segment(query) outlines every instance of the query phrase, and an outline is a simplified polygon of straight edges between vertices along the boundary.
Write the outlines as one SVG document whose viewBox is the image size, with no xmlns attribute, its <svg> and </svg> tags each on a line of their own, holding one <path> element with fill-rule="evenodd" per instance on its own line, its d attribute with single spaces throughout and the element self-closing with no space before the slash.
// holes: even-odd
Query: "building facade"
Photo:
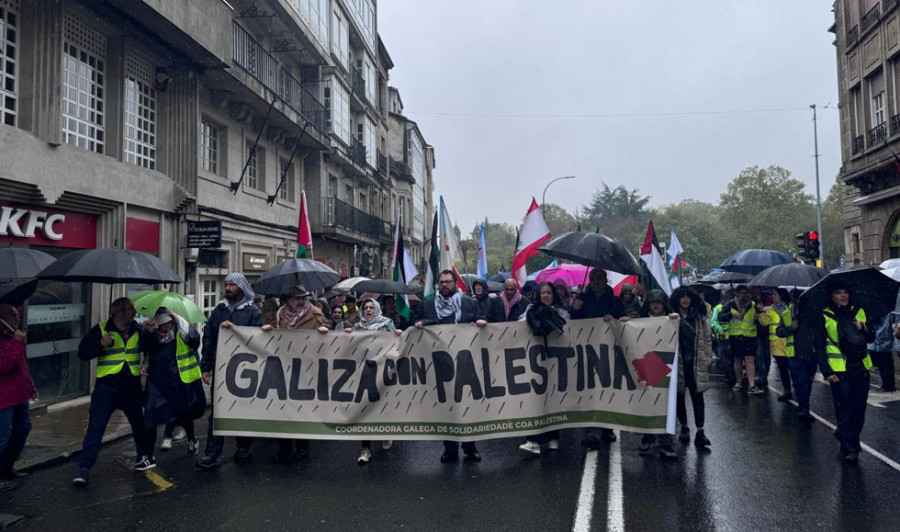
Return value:
<svg viewBox="0 0 900 532">
<path fill-rule="evenodd" d="M 836 0 L 834 4 L 835 23 L 830 29 L 835 35 L 839 88 L 842 165 L 841 175 L 845 185 L 843 208 L 845 247 L 844 254 L 847 264 L 878 264 L 886 259 L 900 257 L 900 169 L 895 154 L 900 152 L 900 39 L 900 12 L 897 0 Z"/>
<path fill-rule="evenodd" d="M 407 180 L 394 178 L 389 159 L 388 71 L 394 66 L 377 33 L 376 0 L 189 0 L 174 2 L 119 0 L 0 0 L 0 243 L 44 250 L 58 256 L 74 249 L 118 247 L 152 253 L 171 266 L 186 282 L 175 290 L 193 297 L 202 308 L 210 311 L 221 298 L 222 278 L 231 271 L 242 271 L 252 282 L 271 266 L 295 256 L 300 197 L 305 190 L 313 233 L 314 257 L 344 275 L 388 276 L 399 190 L 406 190 Z M 24 310 L 29 334 L 28 357 L 43 399 L 55 401 L 89 392 L 92 370 L 76 358 L 78 340 L 90 326 L 105 317 L 109 299 L 149 287 L 43 282 Z M 196 220 L 221 226 L 220 247 L 187 247 L 187 226 Z M 432 191 L 430 170 L 422 175 L 421 189 Z"/>
</svg>

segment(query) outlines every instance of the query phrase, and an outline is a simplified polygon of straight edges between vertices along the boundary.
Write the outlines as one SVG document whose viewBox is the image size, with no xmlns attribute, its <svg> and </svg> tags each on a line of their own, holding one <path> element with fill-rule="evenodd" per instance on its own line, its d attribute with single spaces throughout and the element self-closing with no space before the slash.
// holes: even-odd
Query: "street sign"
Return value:
<svg viewBox="0 0 900 532">
<path fill-rule="evenodd" d="M 192 248 L 220 248 L 222 240 L 222 230 L 221 221 L 187 221 L 187 247 Z"/>
</svg>

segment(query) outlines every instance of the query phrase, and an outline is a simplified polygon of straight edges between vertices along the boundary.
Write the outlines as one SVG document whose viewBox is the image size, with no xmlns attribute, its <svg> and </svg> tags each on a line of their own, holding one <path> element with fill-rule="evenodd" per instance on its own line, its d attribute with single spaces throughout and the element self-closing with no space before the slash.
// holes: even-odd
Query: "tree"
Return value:
<svg viewBox="0 0 900 532">
<path fill-rule="evenodd" d="M 719 206 L 694 200 L 685 200 L 677 204 L 666 205 L 659 208 L 654 218 L 654 225 L 660 241 L 668 242 L 672 230 L 674 230 L 684 250 L 682 257 L 698 270 L 707 271 L 718 266 L 734 250 L 725 234 L 721 230 L 721 210 Z"/>
<path fill-rule="evenodd" d="M 621 185 L 612 190 L 606 183 L 601 183 L 601 187 L 593 194 L 590 204 L 584 207 L 583 215 L 578 219 L 584 230 L 594 230 L 599 228 L 600 232 L 623 243 L 632 251 L 636 250 L 643 238 L 646 227 L 653 214 L 652 210 L 647 207 L 650 197 L 641 195 L 638 188 L 630 190 Z"/>
<path fill-rule="evenodd" d="M 511 225 L 504 223 L 491 223 L 486 217 L 484 221 L 485 243 L 489 276 L 499 271 L 501 266 L 505 267 L 507 271 L 511 268 L 512 259 L 515 248 L 516 231 Z M 466 246 L 469 263 L 473 267 L 469 272 L 476 272 L 477 254 L 480 232 L 480 225 L 476 225 L 471 231 L 469 239 L 461 240 L 460 246 Z M 472 242 L 466 245 L 462 242 Z"/>
<path fill-rule="evenodd" d="M 555 236 L 562 233 L 576 230 L 577 223 L 574 217 L 558 204 L 548 203 L 542 209 L 543 216 L 552 235 Z"/>
<path fill-rule="evenodd" d="M 843 202 L 844 184 L 842 178 L 839 174 L 830 188 L 828 195 L 822 205 L 822 235 L 825 254 L 823 258 L 825 265 L 829 268 L 835 268 L 839 266 L 840 258 L 845 252 L 845 246 L 843 224 Z"/>
<path fill-rule="evenodd" d="M 778 166 L 761 167 L 753 166 L 745 169 L 728 184 L 727 191 L 721 195 L 721 230 L 725 233 L 726 243 L 733 251 L 758 248 L 776 250 L 793 254 L 795 250 L 795 234 L 816 228 L 816 216 L 813 196 L 805 192 L 805 185 L 799 180 L 792 178 L 790 171 Z"/>
</svg>

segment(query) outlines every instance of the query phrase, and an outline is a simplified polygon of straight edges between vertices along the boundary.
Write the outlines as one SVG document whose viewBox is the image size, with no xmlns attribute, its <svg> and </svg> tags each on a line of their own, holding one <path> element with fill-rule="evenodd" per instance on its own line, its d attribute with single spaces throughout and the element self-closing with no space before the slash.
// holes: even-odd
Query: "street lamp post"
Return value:
<svg viewBox="0 0 900 532">
<path fill-rule="evenodd" d="M 544 210 L 546 192 L 550 185 L 557 181 L 565 179 L 573 179 L 577 176 L 571 175 L 573 176 L 565 176 L 556 178 L 550 181 L 545 187 L 542 196 L 541 209 Z"/>
</svg>

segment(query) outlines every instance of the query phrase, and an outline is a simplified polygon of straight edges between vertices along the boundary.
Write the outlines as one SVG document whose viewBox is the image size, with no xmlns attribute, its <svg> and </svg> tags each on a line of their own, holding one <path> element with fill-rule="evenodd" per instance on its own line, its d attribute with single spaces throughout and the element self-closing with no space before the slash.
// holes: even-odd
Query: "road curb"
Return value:
<svg viewBox="0 0 900 532">
<path fill-rule="evenodd" d="M 73 457 L 81 453 L 82 447 L 77 448 L 67 449 L 57 453 L 46 455 L 28 460 L 21 460 L 17 462 L 16 470 L 29 473 L 52 467 L 67 462 Z M 125 438 L 130 437 L 132 433 L 129 429 L 105 435 L 101 443 L 102 446 L 120 441 Z"/>
</svg>

